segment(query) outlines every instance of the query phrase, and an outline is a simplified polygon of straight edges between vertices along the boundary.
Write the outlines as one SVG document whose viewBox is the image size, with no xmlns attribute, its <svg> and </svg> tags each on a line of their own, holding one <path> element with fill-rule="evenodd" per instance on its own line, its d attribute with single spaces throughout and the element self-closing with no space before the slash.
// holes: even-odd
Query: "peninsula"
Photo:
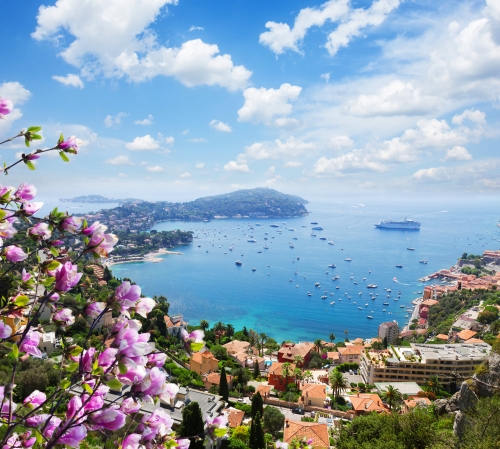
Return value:
<svg viewBox="0 0 500 449">
<path fill-rule="evenodd" d="M 103 196 L 99 195 L 86 195 L 84 196 L 80 196 L 72 198 L 61 198 L 60 201 L 62 202 L 85 203 L 105 204 L 106 203 L 117 203 L 121 204 L 126 203 L 133 203 L 142 202 L 143 200 L 132 198 L 119 199 L 113 198 L 107 198 Z"/>
</svg>

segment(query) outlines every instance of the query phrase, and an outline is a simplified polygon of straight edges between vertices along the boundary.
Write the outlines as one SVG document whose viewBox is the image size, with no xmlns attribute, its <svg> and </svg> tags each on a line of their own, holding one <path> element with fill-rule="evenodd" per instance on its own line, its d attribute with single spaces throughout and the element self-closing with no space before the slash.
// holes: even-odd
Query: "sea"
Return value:
<svg viewBox="0 0 500 449">
<path fill-rule="evenodd" d="M 169 221 L 156 224 L 155 230 L 189 229 L 194 232 L 194 243 L 176 248 L 182 255 L 162 255 L 163 261 L 159 263 L 131 263 L 112 266 L 113 274 L 120 278 L 128 277 L 140 285 L 145 295 L 165 295 L 169 301 L 171 314 L 181 313 L 189 323 L 196 324 L 203 319 L 213 325 L 217 322 L 230 323 L 238 330 L 244 327 L 265 333 L 279 342 L 287 340 L 300 341 L 328 340 L 331 333 L 339 340 L 344 338 L 347 330 L 349 338 L 375 338 L 380 322 L 396 320 L 401 327 L 407 322 L 412 301 L 422 295 L 425 284 L 417 280 L 442 268 L 450 268 L 463 253 L 480 254 L 486 249 L 500 249 L 499 209 L 500 199 L 489 197 L 469 200 L 423 198 L 414 200 L 392 200 L 380 199 L 365 201 L 353 200 L 312 202 L 306 205 L 311 214 L 304 217 L 280 219 L 219 219 L 208 222 L 189 222 Z M 422 223 L 419 231 L 378 229 L 373 225 L 384 219 L 400 220 L 404 216 Z M 324 230 L 312 232 L 313 222 L 317 222 Z M 368 284 L 376 284 L 378 288 L 367 288 Z"/>
</svg>

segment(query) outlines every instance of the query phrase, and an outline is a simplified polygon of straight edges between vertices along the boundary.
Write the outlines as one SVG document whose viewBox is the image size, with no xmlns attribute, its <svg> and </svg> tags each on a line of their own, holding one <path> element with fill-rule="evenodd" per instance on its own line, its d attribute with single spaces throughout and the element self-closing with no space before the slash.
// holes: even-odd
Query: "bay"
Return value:
<svg viewBox="0 0 500 449">
<path fill-rule="evenodd" d="M 338 339 L 343 339 L 345 330 L 353 337 L 369 338 L 376 336 L 379 323 L 396 319 L 401 327 L 407 321 L 405 309 L 425 286 L 418 279 L 442 268 L 449 268 L 463 252 L 480 254 L 486 249 L 499 249 L 500 228 L 496 227 L 500 200 L 490 197 L 471 200 L 445 199 L 345 201 L 320 201 L 307 204 L 310 216 L 284 219 L 227 219 L 208 222 L 160 222 L 153 228 L 159 230 L 193 230 L 195 238 L 192 244 L 176 248 L 184 255 L 164 255 L 162 263 L 134 263 L 113 266 L 114 276 L 131 278 L 140 285 L 146 295 L 163 295 L 169 298 L 171 314 L 182 313 L 187 321 L 195 323 L 204 318 L 212 325 L 219 321 L 232 324 L 237 330 L 245 326 L 259 332 L 264 332 L 278 341 L 313 341 L 318 338 L 327 340 L 332 331 Z M 385 219 L 400 220 L 403 216 L 422 222 L 420 231 L 383 230 L 375 228 L 373 224 Z M 324 229 L 311 236 L 312 222 L 318 222 Z M 369 283 L 379 285 L 375 290 L 366 288 Z M 379 294 L 374 301 L 370 299 L 370 292 Z M 234 264 L 237 259 L 242 261 L 241 267 Z M 269 227 L 275 223 L 279 224 L 279 228 Z M 425 258 L 428 264 L 418 263 Z M 322 288 L 314 287 L 318 281 Z"/>
</svg>

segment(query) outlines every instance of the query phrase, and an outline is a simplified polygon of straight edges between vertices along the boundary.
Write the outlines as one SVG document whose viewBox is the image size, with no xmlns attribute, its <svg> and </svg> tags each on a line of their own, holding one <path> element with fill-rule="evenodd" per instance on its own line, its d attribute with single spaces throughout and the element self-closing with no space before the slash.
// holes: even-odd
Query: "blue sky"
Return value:
<svg viewBox="0 0 500 449">
<path fill-rule="evenodd" d="M 15 111 L 0 123 L 0 138 L 9 137 L 24 127 L 37 124 L 44 128 L 43 148 L 54 144 L 59 132 L 81 138 L 85 142 L 79 154 L 68 164 L 50 156 L 39 160 L 35 174 L 22 168 L 11 173 L 4 184 L 15 184 L 26 179 L 36 183 L 41 197 L 54 198 L 85 194 L 172 200 L 183 200 L 245 188 L 267 186 L 306 197 L 348 195 L 431 195 L 496 194 L 500 188 L 500 162 L 498 154 L 500 110 L 500 3 L 496 0 L 439 2 L 422 0 L 329 1 L 95 0 L 32 1 L 28 2 L 0 2 L 4 38 L 1 44 L 0 96 L 14 100 Z M 12 161 L 23 148 L 20 142 L 1 149 L 1 160 Z"/>
</svg>

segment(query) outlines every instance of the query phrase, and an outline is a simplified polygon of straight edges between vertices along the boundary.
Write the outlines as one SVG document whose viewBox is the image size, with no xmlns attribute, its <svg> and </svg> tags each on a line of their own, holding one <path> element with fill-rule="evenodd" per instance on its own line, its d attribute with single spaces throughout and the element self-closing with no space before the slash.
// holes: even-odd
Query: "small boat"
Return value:
<svg viewBox="0 0 500 449">
<path fill-rule="evenodd" d="M 353 260 L 350 258 L 346 258 L 345 261 L 351 262 Z"/>
<path fill-rule="evenodd" d="M 331 304 L 329 305 L 333 305 L 336 303 L 333 301 L 329 303 Z"/>
<path fill-rule="evenodd" d="M 359 310 L 362 310 L 362 307 L 358 307 Z"/>
<path fill-rule="evenodd" d="M 316 225 L 319 223 L 317 222 L 312 222 L 309 224 Z"/>
<path fill-rule="evenodd" d="M 292 243 L 290 244 L 289 245 L 290 248 L 294 248 L 294 246 Z"/>
<path fill-rule="evenodd" d="M 373 319 L 373 317 L 369 315 L 366 317 L 369 319 Z"/>
<path fill-rule="evenodd" d="M 333 241 L 329 241 L 328 244 L 333 245 L 334 245 L 334 242 Z"/>
<path fill-rule="evenodd" d="M 252 271 L 255 272 L 256 270 L 256 268 L 252 268 Z"/>
<path fill-rule="evenodd" d="M 336 289 L 339 289 L 341 287 L 337 286 L 336 285 Z"/>
<path fill-rule="evenodd" d="M 385 308 L 381 311 L 385 312 L 387 310 Z"/>
<path fill-rule="evenodd" d="M 307 296 L 311 296 L 313 295 L 309 292 L 308 291 Z"/>
<path fill-rule="evenodd" d="M 241 266 L 242 264 L 243 263 L 239 260 L 235 261 L 235 263 L 237 266 Z"/>
<path fill-rule="evenodd" d="M 321 296 L 321 299 L 326 299 L 327 297 L 328 296 L 325 295 Z"/>
<path fill-rule="evenodd" d="M 403 268 L 403 265 L 399 264 L 395 266 L 398 268 Z"/>
<path fill-rule="evenodd" d="M 406 306 L 402 305 L 401 304 L 400 308 L 404 308 Z"/>
<path fill-rule="evenodd" d="M 252 238 L 251 238 L 247 240 L 247 242 L 254 243 L 255 243 L 258 241 Z"/>
<path fill-rule="evenodd" d="M 317 282 L 315 283 L 315 287 L 317 287 L 321 285 L 319 284 L 321 283 Z"/>
<path fill-rule="evenodd" d="M 336 268 L 336 266 L 333 262 L 332 264 L 328 265 L 328 267 L 332 268 Z"/>
<path fill-rule="evenodd" d="M 410 247 L 406 249 L 410 251 L 415 251 L 415 248 L 411 247 Z"/>
<path fill-rule="evenodd" d="M 427 264 L 427 260 L 423 260 L 425 259 L 421 260 L 420 259 L 419 263 L 426 264 Z"/>
<path fill-rule="evenodd" d="M 388 302 L 384 302 L 383 305 L 389 305 L 389 303 Z"/>
<path fill-rule="evenodd" d="M 326 237 L 320 237 L 320 240 L 326 240 Z"/>
<path fill-rule="evenodd" d="M 366 303 L 365 306 L 366 308 L 368 305 L 368 303 Z"/>
<path fill-rule="evenodd" d="M 367 288 L 376 288 L 379 286 L 376 284 L 369 284 L 368 283 Z"/>
<path fill-rule="evenodd" d="M 202 247 L 200 246 L 202 245 L 198 245 L 198 248 Z"/>
</svg>

